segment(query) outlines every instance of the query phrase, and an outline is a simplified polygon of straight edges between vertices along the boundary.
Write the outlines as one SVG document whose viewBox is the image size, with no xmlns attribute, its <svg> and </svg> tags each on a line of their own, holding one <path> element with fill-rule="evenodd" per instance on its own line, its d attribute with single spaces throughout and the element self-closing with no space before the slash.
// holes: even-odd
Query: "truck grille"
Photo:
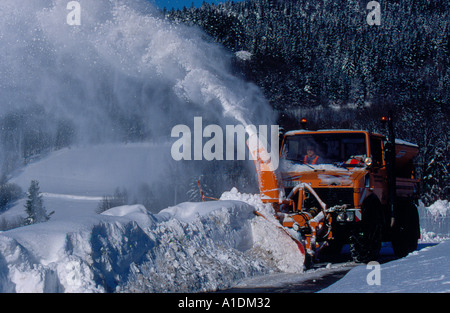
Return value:
<svg viewBox="0 0 450 313">
<path fill-rule="evenodd" d="M 320 198 L 324 201 L 328 208 L 337 205 L 348 204 L 353 205 L 353 188 L 315 188 L 314 190 Z"/>
</svg>

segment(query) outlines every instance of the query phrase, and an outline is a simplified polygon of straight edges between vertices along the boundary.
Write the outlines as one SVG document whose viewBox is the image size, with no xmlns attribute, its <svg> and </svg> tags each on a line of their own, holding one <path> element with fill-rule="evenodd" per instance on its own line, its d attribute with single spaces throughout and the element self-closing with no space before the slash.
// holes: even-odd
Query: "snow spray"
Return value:
<svg viewBox="0 0 450 313">
<path fill-rule="evenodd" d="M 56 131 L 59 120 L 70 120 L 75 130 L 77 139 L 82 142 L 100 142 L 116 140 L 168 139 L 171 127 L 178 123 L 191 121 L 193 116 L 200 115 L 206 120 L 219 124 L 233 120 L 246 125 L 250 118 L 257 124 L 268 124 L 274 116 L 266 100 L 257 87 L 236 77 L 230 70 L 231 55 L 218 45 L 203 39 L 205 35 L 197 28 L 172 24 L 164 19 L 160 12 L 146 0 L 84 0 L 78 9 L 81 16 L 78 23 L 68 23 L 67 19 L 73 10 L 67 6 L 69 1 L 35 0 L 3 0 L 0 15 L 0 47 L 2 55 L 0 62 L 0 92 L 1 103 L 0 114 L 4 115 L 12 111 L 36 109 L 36 120 L 39 114 L 47 119 L 46 132 Z"/>
<path fill-rule="evenodd" d="M 15 161 L 19 167 L 21 157 L 72 145 L 85 145 L 115 142 L 137 142 L 148 141 L 166 144 L 174 140 L 170 137 L 171 129 L 178 124 L 191 125 L 195 116 L 202 116 L 204 123 L 222 125 L 239 124 L 272 125 L 276 116 L 258 87 L 235 76 L 231 69 L 232 54 L 208 38 L 199 28 L 170 23 L 148 0 L 94 0 L 72 1 L 38 0 L 3 0 L 0 16 L 0 121 L 2 132 L 0 138 L 0 159 L 3 165 Z M 181 176 L 203 171 L 206 162 L 198 162 L 180 170 L 168 154 L 166 166 L 179 181 Z M 167 180 L 167 176 L 152 179 Z M 27 148 L 26 142 L 34 143 Z"/>
</svg>

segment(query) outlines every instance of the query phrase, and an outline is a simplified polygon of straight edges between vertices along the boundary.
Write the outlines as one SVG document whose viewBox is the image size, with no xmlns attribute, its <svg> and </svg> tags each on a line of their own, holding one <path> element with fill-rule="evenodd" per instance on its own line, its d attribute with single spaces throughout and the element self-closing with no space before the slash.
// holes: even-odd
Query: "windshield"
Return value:
<svg viewBox="0 0 450 313">
<path fill-rule="evenodd" d="M 366 138 L 364 133 L 319 133 L 317 134 L 301 134 L 286 136 L 285 142 L 283 146 L 281 158 L 295 163 L 316 165 L 323 164 L 363 166 L 364 157 L 367 155 L 366 148 Z"/>
</svg>

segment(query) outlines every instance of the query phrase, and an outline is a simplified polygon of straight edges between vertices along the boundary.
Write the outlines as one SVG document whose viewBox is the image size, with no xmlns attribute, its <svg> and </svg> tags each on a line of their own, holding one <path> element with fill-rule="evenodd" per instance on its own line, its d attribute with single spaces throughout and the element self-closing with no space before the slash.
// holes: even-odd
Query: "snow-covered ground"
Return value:
<svg viewBox="0 0 450 313">
<path fill-rule="evenodd" d="M 386 293 L 392 293 L 396 292 L 405 293 L 446 293 L 450 292 L 450 241 L 446 240 L 436 246 L 430 246 L 410 254 L 404 258 L 382 264 L 377 268 L 371 265 L 364 265 L 358 266 L 349 271 L 344 278 L 319 292 L 328 293 L 373 293 L 377 292 Z"/>
<path fill-rule="evenodd" d="M 204 203 L 185 203 L 167 209 L 158 214 L 151 214 L 141 205 L 115 207 L 100 215 L 90 214 L 71 220 L 59 220 L 18 228 L 0 234 L 0 291 L 5 292 L 193 292 L 227 288 L 237 280 L 256 275 L 263 275 L 277 270 L 298 271 L 302 270 L 300 257 L 295 260 L 296 248 L 287 236 L 279 241 L 283 247 L 268 243 L 255 229 L 261 227 L 271 231 L 270 224 L 259 226 L 253 213 L 254 207 L 240 201 L 227 200 Z M 286 251 L 290 251 L 289 264 L 283 257 Z"/>
<path fill-rule="evenodd" d="M 422 230 L 420 243 L 435 243 L 436 245 L 428 246 L 418 251 L 415 251 L 404 258 L 386 263 L 380 265 L 378 274 L 374 272 L 375 267 L 363 265 L 356 267 L 349 272 L 345 277 L 321 292 L 331 293 L 342 292 L 347 293 L 360 292 L 365 293 L 378 292 L 427 293 L 450 292 L 450 235 L 448 225 L 448 218 L 450 215 L 450 203 L 446 200 L 439 200 L 429 207 L 420 204 L 419 209 Z M 379 275 L 379 280 L 377 284 L 372 283 L 375 279 L 374 275 Z"/>
<path fill-rule="evenodd" d="M 134 145 L 73 148 L 55 152 L 45 158 L 26 167 L 11 181 L 20 185 L 25 191 L 31 179 L 37 179 L 40 183 L 46 209 L 56 211 L 50 221 L 14 229 L 0 233 L 0 292 L 189 292 L 208 291 L 229 287 L 241 279 L 277 272 L 303 272 L 303 259 L 296 245 L 289 237 L 268 221 L 255 215 L 253 211 L 258 209 L 270 216 L 271 208 L 262 204 L 256 195 L 241 194 L 235 189 L 223 194 L 221 200 L 201 203 L 181 203 L 152 215 L 142 204 L 116 207 L 99 214 L 94 213 L 102 195 L 133 176 L 137 179 L 151 173 L 155 169 L 142 167 L 144 154 L 148 154 L 150 147 L 145 145 Z M 1 216 L 8 218 L 25 214 L 23 199 Z M 87 154 L 91 162 L 86 161 Z"/>
<path fill-rule="evenodd" d="M 43 159 L 27 166 L 11 180 L 26 190 L 31 179 L 39 179 L 45 207 L 56 212 L 48 222 L 21 227 L 0 233 L 0 292 L 189 292 L 210 291 L 231 287 L 253 278 L 267 284 L 265 277 L 303 272 L 303 258 L 294 242 L 276 226 L 276 220 L 270 218 L 272 209 L 261 202 L 258 195 L 243 194 L 234 188 L 221 196 L 221 200 L 198 203 L 180 203 L 153 214 L 140 204 L 116 207 L 99 214 L 95 210 L 102 196 L 123 183 L 132 183 L 132 177 L 145 179 L 149 172 L 159 176 L 158 169 L 152 167 L 153 161 L 145 158 L 155 147 L 147 144 L 137 145 L 114 145 L 73 148 L 55 152 Z M 403 259 L 381 265 L 381 286 L 367 286 L 366 277 L 369 272 L 365 266 L 355 267 L 344 279 L 328 288 L 325 292 L 388 291 L 438 292 L 450 290 L 448 264 L 450 253 L 450 241 L 418 251 Z M 7 219 L 25 215 L 23 199 L 0 216 Z M 422 235 L 430 241 L 439 242 L 447 235 L 424 230 Z M 430 211 L 448 215 L 449 202 L 438 202 Z M 253 210 L 259 210 L 268 217 L 269 221 L 254 214 Z M 427 213 L 429 208 L 422 207 Z"/>
</svg>

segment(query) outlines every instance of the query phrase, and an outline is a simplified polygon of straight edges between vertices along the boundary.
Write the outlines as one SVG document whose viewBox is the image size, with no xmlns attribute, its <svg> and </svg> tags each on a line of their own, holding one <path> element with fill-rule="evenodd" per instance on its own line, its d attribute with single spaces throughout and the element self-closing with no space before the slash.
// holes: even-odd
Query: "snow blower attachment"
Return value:
<svg viewBox="0 0 450 313">
<path fill-rule="evenodd" d="M 256 133 L 252 128 L 247 127 L 246 130 L 249 136 L 247 143 L 248 147 L 253 158 L 257 174 L 261 199 L 263 203 L 271 203 L 275 210 L 275 216 L 280 222 L 285 229 L 287 234 L 296 242 L 302 255 L 306 258 L 305 250 L 312 259 L 316 256 L 316 252 L 322 247 L 316 239 L 318 235 L 322 236 L 324 235 L 330 240 L 332 236 L 330 227 L 328 227 L 331 223 L 331 216 L 329 215 L 325 204 L 310 186 L 305 184 L 299 184 L 286 197 L 281 179 L 272 158 L 268 152 L 268 150 Z M 305 199 L 313 196 L 317 205 L 305 210 L 303 206 L 295 207 L 295 203 L 300 203 L 299 199 Z M 288 231 L 289 228 L 295 229 L 296 233 Z M 260 212 L 256 212 L 256 214 L 265 218 Z M 305 196 L 305 190 L 309 191 L 308 196 Z M 301 237 L 297 236 L 301 233 Z"/>
<path fill-rule="evenodd" d="M 332 218 L 330 213 L 335 209 L 328 209 L 325 203 L 319 197 L 312 187 L 307 184 L 300 183 L 292 190 L 280 206 L 276 216 L 282 225 L 292 229 L 301 235 L 305 249 L 309 256 L 313 259 L 317 258 L 317 253 L 323 248 L 328 245 L 328 240 L 333 239 L 331 229 Z"/>
</svg>

